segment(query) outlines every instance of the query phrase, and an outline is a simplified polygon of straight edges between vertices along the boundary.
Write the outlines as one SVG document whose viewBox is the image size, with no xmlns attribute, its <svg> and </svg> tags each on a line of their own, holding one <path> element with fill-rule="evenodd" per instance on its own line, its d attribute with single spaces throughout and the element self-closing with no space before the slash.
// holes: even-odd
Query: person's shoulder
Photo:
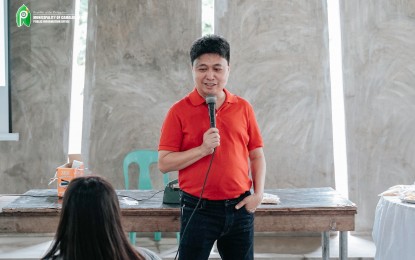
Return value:
<svg viewBox="0 0 415 260">
<path fill-rule="evenodd" d="M 235 96 L 235 97 L 238 103 L 242 103 L 244 105 L 250 105 L 250 102 L 244 98 L 240 96 L 236 95 Z"/>
<path fill-rule="evenodd" d="M 244 98 L 240 96 L 239 95 L 232 92 L 227 89 L 224 89 L 227 96 L 228 96 L 227 99 L 228 102 L 237 104 L 243 106 L 251 106 L 250 102 Z"/>
<path fill-rule="evenodd" d="M 181 99 L 175 102 L 172 106 L 173 107 L 181 107 L 185 105 L 189 104 L 190 100 L 189 102 L 189 97 L 187 96 L 185 97 L 184 97 Z"/>
<path fill-rule="evenodd" d="M 233 95 L 233 98 L 235 102 L 234 103 L 241 107 L 244 107 L 252 109 L 252 104 L 246 99 L 242 97 L 237 95 Z"/>
<path fill-rule="evenodd" d="M 162 260 L 157 254 L 150 250 L 145 248 L 139 247 L 136 248 L 139 253 L 147 260 Z"/>
<path fill-rule="evenodd" d="M 185 108 L 191 104 L 191 102 L 189 96 L 189 95 L 186 96 L 182 98 L 183 99 L 178 100 L 171 105 L 170 110 L 174 110 L 172 111 L 179 110 L 179 111 L 182 110 L 184 108 Z"/>
</svg>

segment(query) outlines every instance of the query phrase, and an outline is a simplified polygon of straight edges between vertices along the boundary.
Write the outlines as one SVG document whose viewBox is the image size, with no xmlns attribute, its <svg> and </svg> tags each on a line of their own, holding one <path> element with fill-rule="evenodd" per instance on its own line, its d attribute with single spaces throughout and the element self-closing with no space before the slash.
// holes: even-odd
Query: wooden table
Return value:
<svg viewBox="0 0 415 260">
<path fill-rule="evenodd" d="M 322 232 L 322 253 L 323 259 L 329 259 L 329 231 L 340 231 L 340 259 L 347 259 L 347 232 L 355 229 L 355 215 L 357 211 L 356 205 L 343 197 L 333 189 L 325 188 L 289 189 L 279 189 L 265 190 L 266 193 L 274 194 L 280 197 L 281 203 L 277 205 L 263 204 L 255 211 L 255 232 Z M 58 199 L 56 190 L 37 190 L 29 191 L 4 207 L 0 211 L 0 233 L 54 233 L 57 228 L 62 201 Z M 168 205 L 162 203 L 163 191 L 149 190 L 120 190 L 116 192 L 119 196 L 125 231 L 154 232 L 174 232 L 179 231 L 180 223 L 180 211 L 178 205 Z"/>
</svg>

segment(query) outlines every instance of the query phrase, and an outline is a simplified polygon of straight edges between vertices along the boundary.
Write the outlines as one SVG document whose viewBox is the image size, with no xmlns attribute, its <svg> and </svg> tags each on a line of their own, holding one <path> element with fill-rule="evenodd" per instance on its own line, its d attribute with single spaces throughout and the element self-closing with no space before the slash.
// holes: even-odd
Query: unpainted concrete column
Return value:
<svg viewBox="0 0 415 260">
<path fill-rule="evenodd" d="M 222 35 L 231 42 L 231 72 L 228 88 L 233 92 L 247 99 L 253 104 L 265 143 L 265 153 L 267 161 L 267 176 L 266 187 L 273 188 L 334 186 L 334 176 L 330 95 L 327 14 L 325 1 L 258 1 L 220 0 L 215 2 L 215 32 Z"/>
<path fill-rule="evenodd" d="M 144 0 L 124 0 L 120 1 L 102 0 L 90 0 L 87 45 L 83 143 L 82 151 L 88 167 L 94 172 L 106 176 L 118 188 L 123 188 L 122 164 L 124 156 L 131 150 L 140 149 L 150 149 L 157 150 L 162 122 L 170 106 L 193 89 L 189 53 L 190 46 L 195 39 L 201 36 L 201 3 L 197 1 L 178 0 L 172 1 Z M 160 189 L 162 185 L 161 176 L 153 176 Z M 137 182 L 134 178 L 130 182 Z"/>
<path fill-rule="evenodd" d="M 21 193 L 33 188 L 56 188 L 47 185 L 50 178 L 54 176 L 56 168 L 66 162 L 66 156 L 68 149 L 70 98 L 71 90 L 72 52 L 74 21 L 70 19 L 69 23 L 34 23 L 35 16 L 47 16 L 56 13 L 74 14 L 74 1 L 65 1 L 47 0 L 37 1 L 31 0 L 25 1 L 15 0 L 9 1 L 10 55 L 11 91 L 12 125 L 14 133 L 19 133 L 20 140 L 16 142 L 0 142 L 0 193 Z M 18 27 L 16 23 L 16 13 L 23 4 L 28 8 L 32 16 L 32 22 L 29 27 L 25 25 Z"/>
<path fill-rule="evenodd" d="M 363 1 L 341 1 L 341 7 L 343 50 L 343 63 L 345 99 L 349 179 L 349 192 L 351 200 L 358 205 L 356 230 L 360 232 L 371 232 L 373 224 L 376 205 L 379 199 L 377 194 L 396 184 L 413 184 L 415 177 L 415 140 L 413 136 L 415 129 L 415 85 L 415 21 L 414 17 L 415 9 L 415 1 L 387 0 L 373 0 Z"/>
</svg>

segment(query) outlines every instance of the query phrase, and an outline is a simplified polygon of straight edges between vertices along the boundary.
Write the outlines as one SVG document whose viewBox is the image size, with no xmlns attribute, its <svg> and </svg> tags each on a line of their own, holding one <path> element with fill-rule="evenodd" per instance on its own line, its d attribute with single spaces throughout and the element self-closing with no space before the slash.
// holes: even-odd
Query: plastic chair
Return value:
<svg viewBox="0 0 415 260">
<path fill-rule="evenodd" d="M 128 191 L 130 185 L 129 178 L 129 166 L 131 163 L 135 163 L 138 165 L 140 173 L 138 179 L 137 188 L 143 190 L 148 190 L 153 189 L 150 176 L 150 166 L 158 162 L 158 152 L 154 150 L 135 150 L 128 153 L 125 157 L 123 161 L 123 171 L 124 177 L 125 187 Z M 136 232 L 129 232 L 129 237 L 130 241 L 134 246 L 136 243 Z M 154 241 L 161 241 L 161 232 L 154 232 Z M 169 177 L 167 173 L 163 175 L 163 179 L 164 185 L 167 185 L 169 181 Z M 178 242 L 180 240 L 178 231 L 176 234 Z"/>
</svg>

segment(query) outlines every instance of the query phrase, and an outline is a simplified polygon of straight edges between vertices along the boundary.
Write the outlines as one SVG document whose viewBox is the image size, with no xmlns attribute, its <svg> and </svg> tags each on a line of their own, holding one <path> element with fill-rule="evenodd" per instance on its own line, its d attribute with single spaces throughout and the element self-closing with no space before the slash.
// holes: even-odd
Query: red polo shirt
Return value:
<svg viewBox="0 0 415 260">
<path fill-rule="evenodd" d="M 236 198 L 246 191 L 250 190 L 252 182 L 249 176 L 249 151 L 259 147 L 263 147 L 262 139 L 252 106 L 245 100 L 224 89 L 226 100 L 216 113 L 216 123 L 221 139 L 220 146 L 217 147 L 205 188 L 203 198 L 214 200 L 220 200 Z M 204 132 L 210 128 L 210 124 L 207 105 L 204 98 L 194 89 L 190 94 L 173 105 L 168 112 L 162 127 L 160 141 L 158 149 L 176 152 L 189 150 L 202 144 Z M 199 198 L 211 156 L 210 154 L 189 166 L 179 171 L 179 185 L 182 190 Z"/>
</svg>

